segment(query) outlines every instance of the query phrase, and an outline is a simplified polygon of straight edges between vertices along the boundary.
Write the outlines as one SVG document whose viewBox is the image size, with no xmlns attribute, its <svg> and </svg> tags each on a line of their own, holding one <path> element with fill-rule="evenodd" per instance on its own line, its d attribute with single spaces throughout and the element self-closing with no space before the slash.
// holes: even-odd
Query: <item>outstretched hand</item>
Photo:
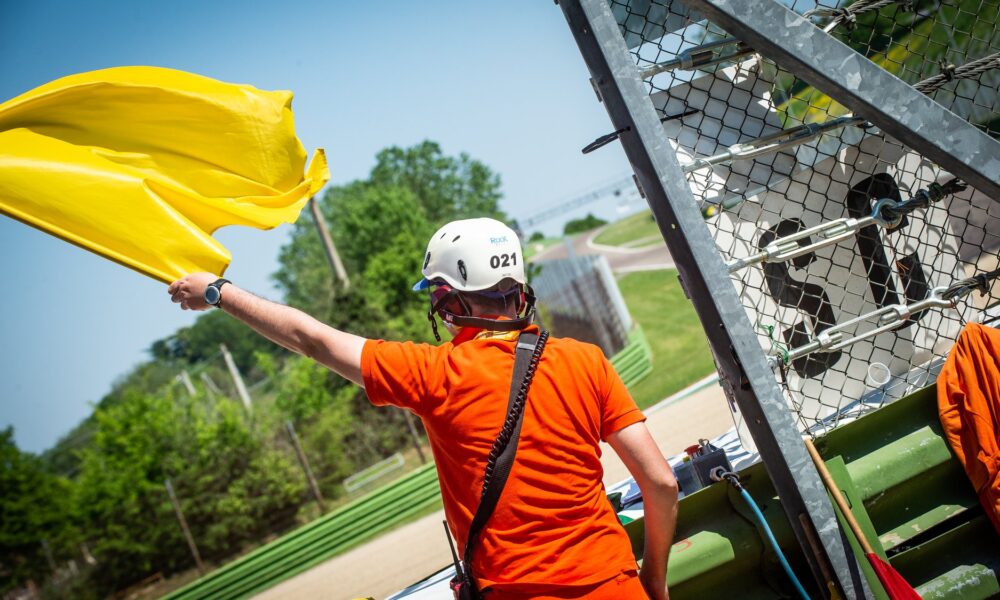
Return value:
<svg viewBox="0 0 1000 600">
<path fill-rule="evenodd" d="M 171 296 L 171 300 L 175 303 L 179 303 L 183 310 L 206 310 L 210 307 L 203 298 L 208 285 L 219 279 L 215 274 L 204 272 L 190 274 L 170 284 L 167 291 Z"/>
</svg>

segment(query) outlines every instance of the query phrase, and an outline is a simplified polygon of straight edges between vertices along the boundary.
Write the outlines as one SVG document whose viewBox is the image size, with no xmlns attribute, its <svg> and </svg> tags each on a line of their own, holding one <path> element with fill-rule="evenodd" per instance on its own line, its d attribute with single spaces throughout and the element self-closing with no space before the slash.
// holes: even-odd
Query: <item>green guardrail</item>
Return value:
<svg viewBox="0 0 1000 600">
<path fill-rule="evenodd" d="M 959 463 L 949 449 L 938 420 L 935 389 L 933 385 L 849 423 L 816 440 L 819 451 L 876 552 L 900 572 L 925 600 L 984 600 L 1000 597 L 1000 543 Z M 777 559 L 744 502 L 730 485 L 714 484 L 680 499 L 675 540 L 669 560 L 668 583 L 673 600 L 700 600 L 706 598 L 776 599 L 796 597 Z M 809 568 L 762 462 L 739 472 L 742 481 L 760 507 L 785 556 L 814 599 L 824 597 L 809 574 Z M 846 538 L 877 600 L 887 599 L 853 535 Z M 638 557 L 644 548 L 644 520 L 640 517 L 624 524 Z"/>
<path fill-rule="evenodd" d="M 610 362 L 626 386 L 630 388 L 652 372 L 653 368 L 651 347 L 641 327 L 637 323 L 630 333 L 628 341 L 625 347 L 611 358 Z"/>
<path fill-rule="evenodd" d="M 440 489 L 434 464 L 421 467 L 397 480 L 365 496 L 235 560 L 167 596 L 170 600 L 213 599 L 233 599 L 249 597 L 314 566 L 421 512 L 441 504 Z"/>
</svg>

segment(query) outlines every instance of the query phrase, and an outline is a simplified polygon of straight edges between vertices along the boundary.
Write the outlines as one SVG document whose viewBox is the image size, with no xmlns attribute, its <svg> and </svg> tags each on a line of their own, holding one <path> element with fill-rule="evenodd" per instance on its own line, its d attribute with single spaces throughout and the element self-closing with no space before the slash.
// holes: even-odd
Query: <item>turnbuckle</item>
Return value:
<svg viewBox="0 0 1000 600">
<path fill-rule="evenodd" d="M 740 160 L 745 160 L 800 145 L 822 134 L 833 130 L 855 125 L 860 125 L 866 122 L 864 118 L 844 116 L 821 123 L 812 123 L 800 125 L 789 129 L 780 131 L 743 143 L 738 143 L 731 146 L 724 152 L 705 158 L 699 158 L 682 167 L 686 174 L 713 166 L 717 164 Z"/>
<path fill-rule="evenodd" d="M 813 340 L 806 344 L 790 350 L 777 357 L 777 361 L 769 361 L 773 365 L 782 362 L 788 364 L 797 359 L 816 352 L 835 352 L 862 341 L 892 330 L 903 324 L 913 315 L 929 308 L 955 308 L 960 297 L 946 298 L 944 294 L 950 288 L 946 286 L 934 287 L 925 299 L 909 304 L 898 304 L 886 306 L 835 325 L 817 334 Z M 858 324 L 873 320 L 877 323 L 874 328 L 849 337 L 846 332 Z"/>
<path fill-rule="evenodd" d="M 753 53 L 753 50 L 735 38 L 727 38 L 693 47 L 678 53 L 674 59 L 652 65 L 641 70 L 639 74 L 641 79 L 647 79 L 661 73 L 678 69 L 689 70 L 695 68 L 703 68 L 738 59 Z M 733 44 L 737 45 L 736 50 L 730 54 L 720 55 L 713 51 Z"/>
<path fill-rule="evenodd" d="M 728 272 L 733 273 L 746 267 L 761 263 L 784 262 L 813 252 L 824 247 L 836 244 L 855 235 L 859 230 L 873 224 L 888 228 L 896 227 L 902 221 L 902 214 L 890 220 L 882 216 L 884 208 L 896 208 L 900 204 L 893 199 L 884 198 L 877 201 L 870 215 L 860 218 L 847 217 L 834 220 L 801 230 L 795 233 L 776 239 L 763 247 L 760 252 L 727 263 Z M 804 245 L 799 242 L 814 236 L 819 240 Z"/>
</svg>

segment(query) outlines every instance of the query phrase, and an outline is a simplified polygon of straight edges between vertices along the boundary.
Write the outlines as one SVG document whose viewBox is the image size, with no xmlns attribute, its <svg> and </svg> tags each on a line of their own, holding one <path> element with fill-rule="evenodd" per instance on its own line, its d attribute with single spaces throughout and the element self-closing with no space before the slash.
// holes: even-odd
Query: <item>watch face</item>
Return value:
<svg viewBox="0 0 1000 600">
<path fill-rule="evenodd" d="M 219 289 L 213 286 L 210 286 L 206 288 L 204 296 L 205 300 L 209 304 L 213 305 L 217 304 L 220 298 L 221 294 Z"/>
</svg>

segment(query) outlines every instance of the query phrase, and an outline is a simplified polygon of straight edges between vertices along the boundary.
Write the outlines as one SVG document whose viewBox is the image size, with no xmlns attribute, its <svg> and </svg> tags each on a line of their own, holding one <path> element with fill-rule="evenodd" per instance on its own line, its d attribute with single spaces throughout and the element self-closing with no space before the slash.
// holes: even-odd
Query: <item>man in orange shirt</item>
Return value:
<svg viewBox="0 0 1000 600">
<path fill-rule="evenodd" d="M 643 423 L 644 419 L 618 376 L 597 347 L 570 339 L 550 339 L 544 348 L 525 404 L 521 432 L 512 470 L 495 509 L 476 542 L 472 572 L 489 600 L 540 598 L 667 598 L 666 567 L 676 519 L 677 486 L 674 476 Z M 448 223 L 432 236 L 425 257 L 422 280 L 413 288 L 431 290 L 431 309 L 428 314 L 437 335 L 436 314 L 455 337 L 441 346 L 369 340 L 331 328 L 292 308 L 264 300 L 208 273 L 195 273 L 171 284 L 168 291 L 181 308 L 203 310 L 216 305 L 280 345 L 310 357 L 363 387 L 374 405 L 392 404 L 410 410 L 423 419 L 435 457 L 448 524 L 460 547 L 464 547 L 479 501 L 487 458 L 506 415 L 517 340 L 522 331 L 538 332 L 532 323 L 533 300 L 525 279 L 520 242 L 513 231 L 493 219 L 472 219 Z M 638 483 L 644 498 L 645 549 L 640 573 L 627 536 L 605 495 L 599 443 L 603 439 L 617 452 Z"/>
</svg>

